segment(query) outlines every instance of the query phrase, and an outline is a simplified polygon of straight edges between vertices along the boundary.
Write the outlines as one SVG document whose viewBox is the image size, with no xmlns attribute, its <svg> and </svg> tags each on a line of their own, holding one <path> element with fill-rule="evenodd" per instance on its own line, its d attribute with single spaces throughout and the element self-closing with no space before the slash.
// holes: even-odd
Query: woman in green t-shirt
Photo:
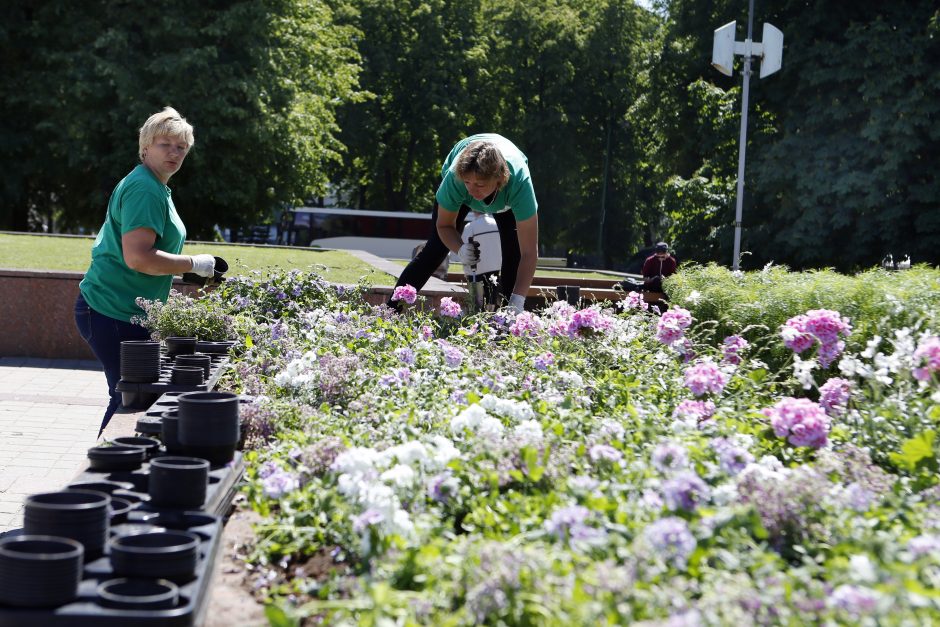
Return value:
<svg viewBox="0 0 940 627">
<path fill-rule="evenodd" d="M 466 216 L 471 210 L 493 215 L 499 231 L 503 262 L 500 271 L 500 291 L 506 302 L 518 312 L 522 312 L 525 298 L 535 273 L 538 256 L 538 207 L 525 155 L 508 139 L 492 132 L 468 137 L 456 143 L 441 166 L 441 182 L 437 190 L 430 237 L 422 250 L 408 265 L 400 276 L 396 286 L 410 285 L 419 291 L 450 251 L 454 252 L 463 264 L 473 267 L 479 259 L 478 247 L 462 241 L 460 233 Z"/>
<path fill-rule="evenodd" d="M 110 401 L 101 424 L 102 432 L 120 404 L 121 394 L 114 389 L 120 378 L 120 347 L 123 340 L 149 340 L 149 331 L 131 322 L 132 317 L 144 314 L 136 304 L 137 298 L 166 301 L 174 275 L 191 271 L 205 277 L 213 276 L 215 260 L 211 255 L 180 255 L 187 231 L 175 208 L 167 182 L 180 168 L 194 142 L 193 127 L 173 108 L 167 107 L 162 111 L 150 116 L 139 131 L 139 156 L 141 163 L 119 182 L 112 193 L 105 218 L 92 249 L 92 262 L 80 285 L 80 292 L 75 305 L 75 317 L 78 330 L 104 368 L 109 387 Z"/>
</svg>

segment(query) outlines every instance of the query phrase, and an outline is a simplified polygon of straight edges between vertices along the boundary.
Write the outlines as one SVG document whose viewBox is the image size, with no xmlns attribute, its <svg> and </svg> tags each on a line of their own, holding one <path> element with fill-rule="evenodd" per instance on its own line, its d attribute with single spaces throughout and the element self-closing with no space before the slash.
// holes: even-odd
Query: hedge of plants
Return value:
<svg viewBox="0 0 940 627">
<path fill-rule="evenodd" d="M 706 267 L 689 268 L 666 284 L 674 306 L 660 316 L 632 294 L 616 306 L 576 309 L 558 302 L 537 313 L 466 314 L 461 303 L 444 299 L 439 311 L 428 311 L 410 288 L 395 291 L 403 312 L 364 303 L 364 286 L 337 289 L 311 274 L 292 272 L 229 282 L 205 299 L 208 309 L 226 317 L 240 342 L 223 386 L 255 397 L 245 408 L 248 504 L 264 518 L 244 556 L 272 624 L 452 625 L 777 624 L 926 624 L 940 622 L 940 496 L 936 431 L 940 416 L 940 352 L 935 303 L 940 273 L 927 269 L 876 277 L 895 286 L 904 311 L 879 304 L 870 275 L 794 274 L 779 268 L 741 275 Z M 172 317 L 180 302 L 171 299 L 160 315 Z"/>
</svg>

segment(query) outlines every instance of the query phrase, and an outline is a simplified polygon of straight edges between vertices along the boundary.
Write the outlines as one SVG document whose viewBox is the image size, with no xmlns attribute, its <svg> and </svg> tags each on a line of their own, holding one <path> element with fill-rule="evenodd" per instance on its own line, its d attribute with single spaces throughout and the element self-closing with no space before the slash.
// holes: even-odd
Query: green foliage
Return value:
<svg viewBox="0 0 940 627">
<path fill-rule="evenodd" d="M 853 276 L 844 275 L 831 270 L 798 273 L 781 266 L 767 266 L 763 270 L 736 275 L 727 269 L 713 264 L 704 265 L 688 264 L 663 283 L 671 302 L 688 309 L 696 320 L 716 321 L 715 342 L 735 333 L 744 335 L 751 341 L 768 346 L 767 358 L 777 367 L 789 359 L 790 352 L 778 342 L 767 343 L 768 336 L 776 338 L 781 325 L 794 316 L 812 309 L 832 309 L 851 319 L 853 331 L 847 342 L 852 349 L 862 350 L 872 337 L 884 335 L 885 329 L 909 327 L 915 329 L 936 328 L 940 319 L 940 271 L 921 266 L 898 273 L 873 270 Z"/>
<path fill-rule="evenodd" d="M 52 0 L 37 3 L 16 0 L 7 10 L 0 41 L 0 58 L 10 63 L 0 93 L 0 142 L 6 162 L 16 165 L 2 174 L 0 226 L 25 230 L 28 210 L 52 218 L 60 228 L 98 228 L 112 186 L 137 163 L 137 130 L 148 116 L 168 104 L 178 109 L 195 127 L 196 144 L 179 174 L 170 183 L 191 236 L 208 235 L 213 224 L 237 226 L 269 215 L 272 210 L 325 191 L 327 165 L 337 160 L 340 151 L 334 114 L 338 102 L 356 98 L 357 56 L 353 46 L 354 29 L 334 24 L 332 12 L 324 0 L 267 0 L 256 2 L 190 4 L 176 1 L 144 6 L 108 2 L 74 3 Z"/>
</svg>

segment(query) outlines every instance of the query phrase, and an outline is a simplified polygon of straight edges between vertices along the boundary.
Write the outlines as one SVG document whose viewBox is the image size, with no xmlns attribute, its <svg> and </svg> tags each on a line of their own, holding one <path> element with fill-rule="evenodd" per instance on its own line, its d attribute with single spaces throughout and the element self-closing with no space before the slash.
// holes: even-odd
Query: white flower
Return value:
<svg viewBox="0 0 940 627">
<path fill-rule="evenodd" d="M 476 430 L 483 418 L 487 416 L 486 411 L 480 404 L 472 404 L 451 420 L 450 427 L 451 431 L 456 434 L 461 434 L 465 429 Z"/>
<path fill-rule="evenodd" d="M 482 437 L 493 440 L 501 438 L 504 430 L 503 424 L 496 418 L 487 415 L 481 422 L 476 432 Z"/>
<path fill-rule="evenodd" d="M 794 376 L 800 383 L 804 389 L 810 389 L 814 384 L 813 371 L 817 365 L 816 360 L 803 360 L 798 355 L 794 355 L 794 362 L 793 366 L 794 372 Z"/>
<path fill-rule="evenodd" d="M 380 453 L 371 448 L 363 447 L 354 447 L 343 452 L 338 455 L 332 464 L 332 468 L 335 472 L 362 475 L 374 470 L 381 457 Z"/>
<path fill-rule="evenodd" d="M 849 560 L 849 576 L 853 581 L 861 583 L 873 583 L 877 581 L 877 576 L 875 567 L 867 555 L 863 554 L 853 554 Z"/>
<path fill-rule="evenodd" d="M 380 479 L 384 482 L 389 483 L 400 488 L 410 488 L 414 483 L 415 477 L 415 473 L 411 466 L 400 463 L 380 475 Z"/>
<path fill-rule="evenodd" d="M 459 450 L 455 448 L 451 440 L 443 436 L 437 435 L 432 437 L 432 443 L 433 450 L 431 456 L 431 465 L 435 470 L 445 467 L 450 461 L 461 458 L 461 454 Z"/>
<path fill-rule="evenodd" d="M 428 452 L 424 445 L 419 441 L 413 440 L 389 448 L 383 451 L 380 455 L 383 466 L 388 464 L 396 458 L 399 462 L 413 466 L 417 463 L 420 464 L 425 462 L 429 457 Z"/>
<path fill-rule="evenodd" d="M 544 437 L 541 425 L 537 420 L 526 420 L 517 425 L 513 431 L 514 437 L 519 440 L 522 445 L 527 446 L 537 446 L 542 443 Z"/>
<path fill-rule="evenodd" d="M 697 305 L 700 301 L 703 295 L 697 290 L 692 290 L 686 298 L 685 300 L 693 305 Z"/>
</svg>

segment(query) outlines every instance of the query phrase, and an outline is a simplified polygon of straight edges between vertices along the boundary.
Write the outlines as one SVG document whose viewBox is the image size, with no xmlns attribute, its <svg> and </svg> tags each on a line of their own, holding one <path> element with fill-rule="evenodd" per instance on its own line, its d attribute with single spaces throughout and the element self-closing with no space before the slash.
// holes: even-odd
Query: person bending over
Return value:
<svg viewBox="0 0 940 627">
<path fill-rule="evenodd" d="M 424 286 L 433 271 L 446 257 L 449 251 L 454 252 L 462 263 L 471 266 L 479 261 L 478 247 L 462 241 L 461 232 L 464 219 L 471 210 L 493 215 L 499 232 L 502 260 L 499 283 L 500 297 L 518 312 L 523 310 L 526 295 L 534 277 L 538 256 L 538 231 L 537 202 L 528 167 L 527 157 L 508 139 L 492 132 L 463 138 L 452 147 L 441 168 L 441 182 L 436 192 L 430 236 L 423 250 L 407 265 L 395 286 L 410 285 L 419 290 Z M 390 306 L 397 307 L 398 303 L 389 301 Z"/>
</svg>

